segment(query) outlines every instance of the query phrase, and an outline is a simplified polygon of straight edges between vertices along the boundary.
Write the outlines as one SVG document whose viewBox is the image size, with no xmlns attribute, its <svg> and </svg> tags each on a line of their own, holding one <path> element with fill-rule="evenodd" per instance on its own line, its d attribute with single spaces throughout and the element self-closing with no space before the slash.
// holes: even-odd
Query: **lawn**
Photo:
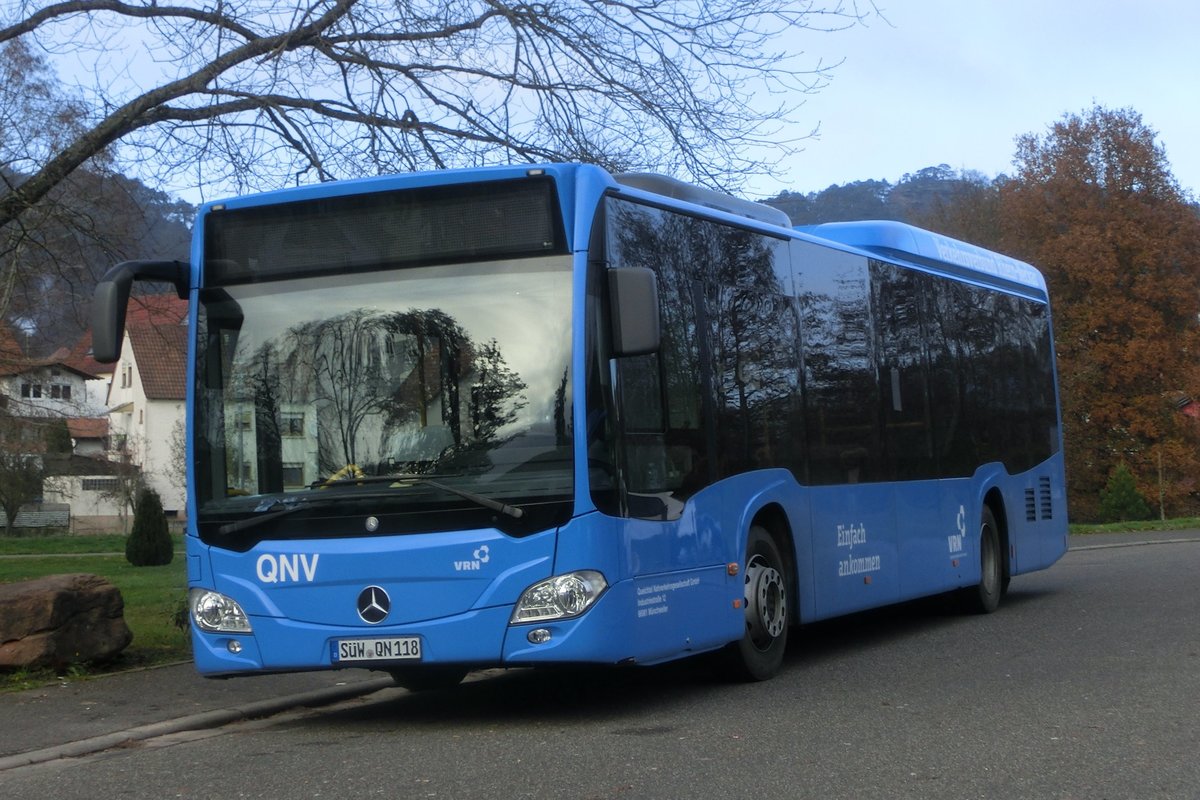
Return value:
<svg viewBox="0 0 1200 800">
<path fill-rule="evenodd" d="M 186 563 L 180 545 L 171 564 L 159 567 L 133 567 L 124 558 L 124 536 L 0 537 L 0 584 L 57 574 L 90 573 L 106 578 L 120 588 L 125 604 L 125 619 L 134 635 L 133 641 L 113 663 L 102 666 L 81 666 L 73 669 L 73 674 L 84 675 L 183 660 L 190 657 L 190 644 L 186 633 L 175 625 L 174 618 L 184 602 L 186 590 Z M 51 671 L 18 673 L 0 673 L 0 690 L 37 685 L 55 677 Z"/>
<path fill-rule="evenodd" d="M 1077 534 L 1137 532 L 1191 530 L 1200 529 L 1200 518 L 1178 518 L 1166 520 L 1130 521 L 1100 524 L 1070 524 L 1070 533 Z"/>
<path fill-rule="evenodd" d="M 94 535 L 0 536 L 0 556 L 17 554 L 26 555 L 97 553 L 124 554 L 126 537 L 121 534 L 98 534 Z M 183 545 L 180 537 L 176 537 L 176 549 L 181 550 Z"/>
</svg>

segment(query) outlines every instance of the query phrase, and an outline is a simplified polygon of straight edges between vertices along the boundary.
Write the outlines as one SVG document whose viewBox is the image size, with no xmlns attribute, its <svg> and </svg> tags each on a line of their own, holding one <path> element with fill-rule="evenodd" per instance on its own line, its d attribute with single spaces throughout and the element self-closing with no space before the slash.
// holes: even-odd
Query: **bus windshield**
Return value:
<svg viewBox="0 0 1200 800">
<path fill-rule="evenodd" d="M 501 507 L 565 505 L 573 490 L 569 384 L 571 264 L 568 255 L 527 258 L 259 282 L 202 290 L 198 321 L 195 439 L 197 513 L 202 535 L 213 541 L 247 530 L 256 537 L 302 535 L 307 517 L 329 529 L 336 518 L 374 518 L 380 534 L 478 527 Z M 509 514 L 536 526 L 539 514 Z"/>
</svg>

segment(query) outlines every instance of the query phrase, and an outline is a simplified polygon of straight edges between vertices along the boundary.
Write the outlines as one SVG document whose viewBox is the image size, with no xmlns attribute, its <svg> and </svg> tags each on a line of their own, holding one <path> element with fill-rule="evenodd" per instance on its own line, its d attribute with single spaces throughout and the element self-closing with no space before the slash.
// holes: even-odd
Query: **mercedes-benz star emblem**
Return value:
<svg viewBox="0 0 1200 800">
<path fill-rule="evenodd" d="M 373 625 L 382 622 L 387 616 L 390 610 L 390 599 L 387 593 L 383 588 L 376 586 L 367 586 L 359 595 L 357 601 L 357 608 L 359 616 L 366 622 Z"/>
</svg>

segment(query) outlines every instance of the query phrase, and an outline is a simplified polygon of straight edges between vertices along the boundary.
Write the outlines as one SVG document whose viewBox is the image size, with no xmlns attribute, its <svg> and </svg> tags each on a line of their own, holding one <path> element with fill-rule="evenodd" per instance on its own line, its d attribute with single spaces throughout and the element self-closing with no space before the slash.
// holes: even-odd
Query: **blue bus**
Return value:
<svg viewBox="0 0 1200 800">
<path fill-rule="evenodd" d="M 778 210 L 650 174 L 612 175 L 594 166 L 557 164 L 408 174 L 296 188 L 206 204 L 198 212 L 189 262 L 127 262 L 113 268 L 97 288 L 93 312 L 95 357 L 117 359 L 132 281 L 168 281 L 189 301 L 187 572 L 195 663 L 211 676 L 354 667 L 386 671 L 411 688 L 453 685 L 474 668 L 575 663 L 654 664 L 712 650 L 734 675 L 757 681 L 777 673 L 793 626 L 928 595 L 952 593 L 975 612 L 994 611 L 1013 576 L 1052 565 L 1068 546 L 1061 429 L 1047 288 L 1040 272 L 1023 262 L 893 221 L 796 227 Z"/>
</svg>

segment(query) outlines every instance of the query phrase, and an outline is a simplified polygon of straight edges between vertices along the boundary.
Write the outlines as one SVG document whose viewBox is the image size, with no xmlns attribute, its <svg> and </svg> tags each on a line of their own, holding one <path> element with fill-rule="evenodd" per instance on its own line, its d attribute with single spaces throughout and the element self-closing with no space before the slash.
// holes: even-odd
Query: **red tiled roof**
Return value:
<svg viewBox="0 0 1200 800">
<path fill-rule="evenodd" d="M 101 364 L 92 357 L 92 333 L 89 328 L 84 333 L 71 350 L 64 362 L 78 369 L 98 375 L 111 374 L 115 368 L 110 364 Z"/>
<path fill-rule="evenodd" d="M 128 327 L 127 331 L 134 353 L 143 389 L 149 400 L 184 400 L 186 396 L 187 329 L 179 324 L 161 325 L 134 324 Z"/>
<path fill-rule="evenodd" d="M 59 367 L 75 373 L 86 379 L 96 378 L 96 373 L 88 369 L 72 358 L 66 348 L 61 348 L 49 357 L 37 359 L 28 358 L 24 353 L 15 334 L 9 326 L 0 324 L 0 376 L 9 376 L 18 375 L 39 367 Z"/>
<path fill-rule="evenodd" d="M 134 296 L 129 299 L 126 316 L 126 327 L 142 325 L 178 325 L 182 326 L 187 316 L 188 302 L 171 293 L 169 294 Z M 97 375 L 113 373 L 114 367 L 110 364 L 102 364 L 96 361 L 92 355 L 92 333 L 89 328 L 79 339 L 64 362 L 78 369 Z"/>
<path fill-rule="evenodd" d="M 174 293 L 136 296 L 130 298 L 126 315 L 126 326 L 139 324 L 165 325 L 180 324 L 187 318 L 188 303 L 186 299 L 181 299 Z"/>
<path fill-rule="evenodd" d="M 27 363 L 27 359 L 16 335 L 9 325 L 0 323 L 0 370 L 4 370 L 4 374 L 15 374 L 14 367 Z"/>
<path fill-rule="evenodd" d="M 102 439 L 108 435 L 109 427 L 109 422 L 107 418 L 67 418 L 67 424 L 69 433 L 72 438 L 79 439 Z"/>
</svg>

